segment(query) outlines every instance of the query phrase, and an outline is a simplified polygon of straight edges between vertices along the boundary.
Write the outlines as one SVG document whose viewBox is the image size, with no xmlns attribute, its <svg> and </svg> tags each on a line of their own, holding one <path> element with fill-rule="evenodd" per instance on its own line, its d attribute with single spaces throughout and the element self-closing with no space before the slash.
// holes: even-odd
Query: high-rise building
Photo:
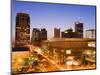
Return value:
<svg viewBox="0 0 100 75">
<path fill-rule="evenodd" d="M 96 33 L 95 35 L 96 31 L 95 29 L 88 29 L 90 30 L 86 30 L 86 38 L 97 38 L 95 37 Z"/>
<path fill-rule="evenodd" d="M 73 29 L 69 29 L 67 30 L 66 30 L 62 32 L 61 33 L 61 37 L 64 38 L 80 38 L 81 37 L 77 32 L 73 32 Z"/>
<path fill-rule="evenodd" d="M 31 40 L 31 42 L 44 40 L 47 40 L 47 30 L 45 28 L 41 29 L 41 30 L 37 28 L 33 28 Z"/>
<path fill-rule="evenodd" d="M 64 38 L 83 38 L 83 23 L 77 22 L 75 22 L 75 32 L 73 32 L 73 29 L 69 29 L 62 32 L 61 33 L 61 37 Z"/>
<path fill-rule="evenodd" d="M 77 22 L 75 22 L 75 32 L 79 34 L 81 39 L 82 37 L 83 39 L 83 23 Z"/>
<path fill-rule="evenodd" d="M 37 28 L 33 28 L 31 40 L 31 42 L 38 41 L 42 40 L 41 39 L 40 34 L 40 30 Z"/>
<path fill-rule="evenodd" d="M 60 28 L 54 28 L 54 38 L 60 38 Z"/>
<path fill-rule="evenodd" d="M 42 30 L 41 28 L 41 40 L 47 40 L 47 31 L 44 27 Z"/>
<path fill-rule="evenodd" d="M 24 13 L 20 12 L 22 13 L 17 13 L 16 18 L 16 27 L 15 40 L 16 45 L 17 45 L 21 46 L 29 43 L 30 41 L 30 18 L 29 14 L 25 13 Z"/>
</svg>

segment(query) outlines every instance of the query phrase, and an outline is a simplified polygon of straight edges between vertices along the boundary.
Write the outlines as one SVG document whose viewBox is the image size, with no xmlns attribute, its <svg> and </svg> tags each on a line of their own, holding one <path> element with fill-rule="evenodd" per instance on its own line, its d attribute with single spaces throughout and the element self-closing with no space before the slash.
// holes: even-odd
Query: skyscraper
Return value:
<svg viewBox="0 0 100 75">
<path fill-rule="evenodd" d="M 41 31 L 41 40 L 47 40 L 47 30 L 44 28 L 42 28 Z"/>
<path fill-rule="evenodd" d="M 54 38 L 60 38 L 60 28 L 54 28 Z"/>
<path fill-rule="evenodd" d="M 75 22 L 75 31 L 74 33 L 72 28 L 71 28 L 62 32 L 61 33 L 61 37 L 64 38 L 83 38 L 83 23 L 77 22 Z"/>
<path fill-rule="evenodd" d="M 37 42 L 35 41 L 40 42 L 42 40 L 47 40 L 47 30 L 44 28 L 40 29 L 36 28 L 33 28 L 31 40 L 32 43 Z"/>
<path fill-rule="evenodd" d="M 75 22 L 75 32 L 79 34 L 81 39 L 82 37 L 83 39 L 83 23 L 77 22 Z"/>
<path fill-rule="evenodd" d="M 64 38 L 80 38 L 81 37 L 79 33 L 75 32 L 74 33 L 72 28 L 67 30 L 66 30 L 62 32 L 61 33 L 61 37 Z"/>
<path fill-rule="evenodd" d="M 15 37 L 16 35 L 15 39 L 16 45 L 17 45 L 21 46 L 29 43 L 30 41 L 30 18 L 29 14 L 25 13 L 24 13 L 20 12 L 22 13 L 17 13 L 16 18 L 16 30 Z"/>
<path fill-rule="evenodd" d="M 40 41 L 41 39 L 40 34 L 40 30 L 37 28 L 33 28 L 31 40 L 32 44 L 34 41 Z"/>
</svg>

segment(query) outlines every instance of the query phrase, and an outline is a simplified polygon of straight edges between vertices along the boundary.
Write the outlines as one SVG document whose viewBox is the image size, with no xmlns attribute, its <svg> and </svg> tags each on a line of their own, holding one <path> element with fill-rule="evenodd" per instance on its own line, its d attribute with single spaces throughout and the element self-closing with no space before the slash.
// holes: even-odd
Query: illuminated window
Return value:
<svg viewBox="0 0 100 75">
<path fill-rule="evenodd" d="M 71 54 L 71 50 L 66 50 L 66 54 Z"/>
</svg>

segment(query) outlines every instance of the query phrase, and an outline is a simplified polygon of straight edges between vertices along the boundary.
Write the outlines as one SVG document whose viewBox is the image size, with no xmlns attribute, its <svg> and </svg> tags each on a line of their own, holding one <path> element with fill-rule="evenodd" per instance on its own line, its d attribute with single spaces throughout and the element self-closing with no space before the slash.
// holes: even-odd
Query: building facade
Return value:
<svg viewBox="0 0 100 75">
<path fill-rule="evenodd" d="M 86 38 L 96 38 L 96 33 L 95 35 L 96 31 L 95 29 L 88 29 L 90 30 L 86 30 Z"/>
<path fill-rule="evenodd" d="M 41 30 L 37 28 L 33 28 L 31 40 L 31 42 L 44 40 L 47 40 L 47 30 L 44 28 L 41 29 Z"/>
<path fill-rule="evenodd" d="M 80 36 L 79 34 L 75 32 L 65 33 L 67 32 L 62 32 L 61 35 L 62 38 L 81 38 L 81 34 Z"/>
<path fill-rule="evenodd" d="M 60 28 L 54 28 L 54 38 L 60 38 Z"/>
<path fill-rule="evenodd" d="M 82 39 L 83 37 L 83 23 L 77 22 L 75 22 L 75 32 L 78 33 L 78 36 L 79 34 Z"/>
<path fill-rule="evenodd" d="M 67 30 L 66 30 L 62 32 L 61 33 L 61 37 L 64 38 L 81 38 L 82 36 L 77 32 L 73 32 L 73 29 L 69 29 Z"/>
<path fill-rule="evenodd" d="M 80 65 L 84 63 L 85 62 L 84 57 L 85 54 L 86 58 L 85 56 L 86 60 L 86 62 L 88 57 L 89 59 L 88 61 L 91 62 L 95 63 L 96 62 L 95 58 L 96 48 L 95 43 L 95 39 L 80 38 L 57 38 L 55 39 L 51 39 L 47 41 L 43 41 L 42 43 L 42 47 L 46 50 L 48 51 L 48 56 L 52 56 L 50 57 L 55 59 L 53 60 L 56 60 L 57 63 L 62 64 L 68 64 L 69 59 L 70 60 L 74 60 L 78 62 L 77 63 L 77 65 Z M 76 60 L 80 60 L 78 61 Z M 75 64 L 74 62 L 73 64 Z"/>
<path fill-rule="evenodd" d="M 17 13 L 16 18 L 16 28 L 15 39 L 16 47 L 17 45 L 21 46 L 29 43 L 30 41 L 30 18 L 29 14 L 25 13 Z"/>
<path fill-rule="evenodd" d="M 47 30 L 44 28 L 42 28 L 40 33 L 41 37 L 41 40 L 47 40 Z"/>
<path fill-rule="evenodd" d="M 40 30 L 37 28 L 33 28 L 31 40 L 31 42 L 38 41 L 42 40 L 41 39 L 40 34 Z"/>
<path fill-rule="evenodd" d="M 72 28 L 66 30 L 62 32 L 61 33 L 61 37 L 64 38 L 83 38 L 83 23 L 77 22 L 75 22 L 75 30 L 74 32 Z"/>
</svg>

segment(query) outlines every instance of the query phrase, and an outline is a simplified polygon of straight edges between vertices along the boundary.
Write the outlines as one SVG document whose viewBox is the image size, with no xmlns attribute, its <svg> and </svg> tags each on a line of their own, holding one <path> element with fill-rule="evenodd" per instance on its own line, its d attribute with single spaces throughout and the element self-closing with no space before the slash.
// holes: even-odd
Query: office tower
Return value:
<svg viewBox="0 0 100 75">
<path fill-rule="evenodd" d="M 44 27 L 42 30 L 41 28 L 41 40 L 47 40 L 47 31 Z"/>
<path fill-rule="evenodd" d="M 15 40 L 16 45 L 17 45 L 21 46 L 29 43 L 30 41 L 30 18 L 29 14 L 25 13 L 24 13 L 20 12 L 22 13 L 17 13 L 16 18 L 16 27 Z"/>
<path fill-rule="evenodd" d="M 41 39 L 40 34 L 40 30 L 37 28 L 33 28 L 31 40 L 32 44 L 34 41 L 40 41 Z"/>
<path fill-rule="evenodd" d="M 82 34 L 81 36 L 78 32 L 73 32 L 73 29 L 71 28 L 66 30 L 62 32 L 61 33 L 61 37 L 64 38 L 82 38 Z"/>
<path fill-rule="evenodd" d="M 90 30 L 86 30 L 86 38 L 97 38 L 95 37 L 96 33 L 95 35 L 96 31 L 95 29 L 88 29 Z"/>
<path fill-rule="evenodd" d="M 77 22 L 75 22 L 75 32 L 79 34 L 81 39 L 82 37 L 83 39 L 83 23 Z"/>
<path fill-rule="evenodd" d="M 62 32 L 61 33 L 61 37 L 64 38 L 79 38 L 81 37 L 77 34 L 79 33 L 73 32 L 73 29 L 71 28 Z"/>
<path fill-rule="evenodd" d="M 60 38 L 60 28 L 54 28 L 54 38 Z"/>
</svg>

